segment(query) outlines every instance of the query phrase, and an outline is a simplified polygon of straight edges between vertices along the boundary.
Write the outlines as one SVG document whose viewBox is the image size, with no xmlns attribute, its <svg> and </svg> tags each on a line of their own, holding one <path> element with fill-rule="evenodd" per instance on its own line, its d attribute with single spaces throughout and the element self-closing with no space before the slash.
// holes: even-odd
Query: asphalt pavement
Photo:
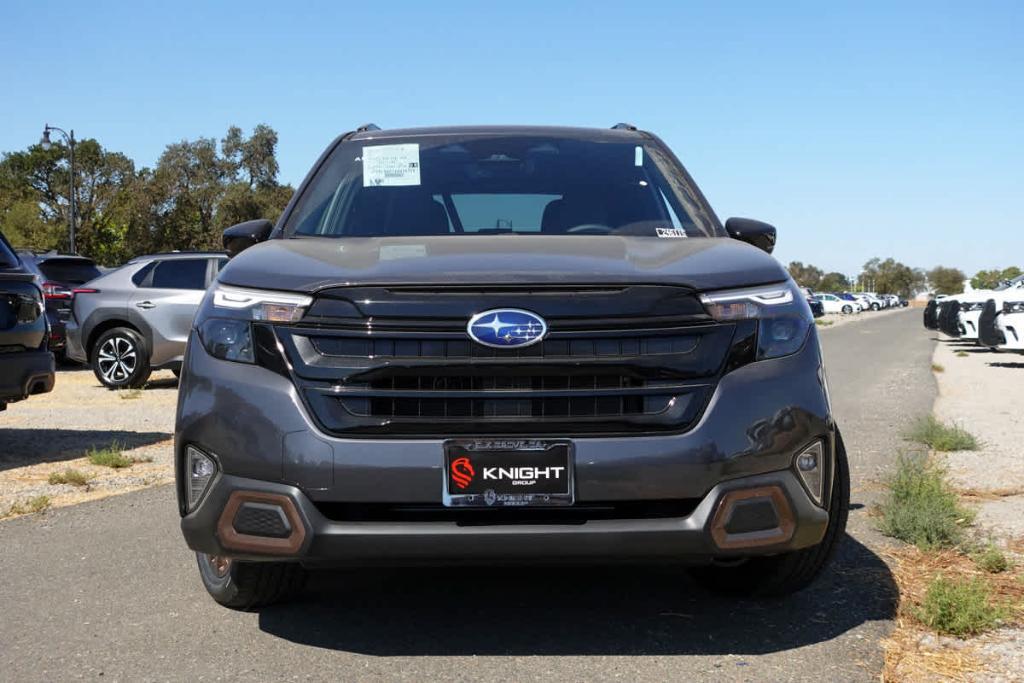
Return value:
<svg viewBox="0 0 1024 683">
<path fill-rule="evenodd" d="M 881 639 L 889 632 L 896 605 L 894 581 L 878 553 L 887 542 L 873 530 L 867 513 L 880 494 L 880 481 L 903 445 L 900 435 L 909 422 L 930 410 L 936 391 L 929 364 L 935 340 L 921 326 L 918 310 L 867 319 L 821 332 L 834 406 L 849 451 L 853 481 L 853 503 L 848 534 L 832 567 L 810 588 L 785 600 L 752 601 L 721 598 L 705 593 L 678 570 L 651 568 L 487 569 L 478 567 L 320 573 L 300 601 L 251 613 L 234 612 L 215 605 L 201 589 L 194 558 L 181 539 L 172 486 L 164 486 L 0 523 L 0 678 L 6 681 L 111 680 L 583 680 L 877 681 L 882 667 Z"/>
</svg>

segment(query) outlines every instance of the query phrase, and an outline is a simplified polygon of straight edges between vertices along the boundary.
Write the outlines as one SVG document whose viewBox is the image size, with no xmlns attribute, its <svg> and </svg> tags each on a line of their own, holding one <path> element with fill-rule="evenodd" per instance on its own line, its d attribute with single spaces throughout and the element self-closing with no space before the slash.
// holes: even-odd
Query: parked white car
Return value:
<svg viewBox="0 0 1024 683">
<path fill-rule="evenodd" d="M 956 300 L 959 304 L 958 323 L 960 338 L 968 341 L 979 340 L 979 320 L 987 301 L 991 299 L 996 301 L 997 313 L 1001 310 L 1002 302 L 1007 294 L 1014 291 L 1024 292 L 1024 275 L 1004 283 L 991 290 L 974 290 L 946 298 L 946 301 Z"/>
<path fill-rule="evenodd" d="M 993 348 L 998 351 L 1024 353 L 1024 275 L 1011 281 L 1004 287 L 991 293 L 978 314 L 978 341 L 982 344 Z"/>
<path fill-rule="evenodd" d="M 870 292 L 865 292 L 861 294 L 865 297 L 867 303 L 867 307 L 871 310 L 877 311 L 887 307 L 886 302 L 877 294 Z"/>
<path fill-rule="evenodd" d="M 856 302 L 845 300 L 833 294 L 819 293 L 816 295 L 821 302 L 826 313 L 835 313 L 846 314 L 859 313 L 861 309 L 860 305 Z"/>
</svg>

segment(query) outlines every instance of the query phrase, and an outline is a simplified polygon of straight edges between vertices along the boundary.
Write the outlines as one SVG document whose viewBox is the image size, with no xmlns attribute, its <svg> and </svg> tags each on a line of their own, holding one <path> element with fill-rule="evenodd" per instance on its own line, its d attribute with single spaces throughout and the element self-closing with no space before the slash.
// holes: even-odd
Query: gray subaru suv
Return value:
<svg viewBox="0 0 1024 683">
<path fill-rule="evenodd" d="M 183 361 L 175 439 L 177 487 L 182 529 L 211 597 L 229 607 L 250 608 L 289 597 L 301 589 L 308 568 L 462 563 L 671 562 L 687 566 L 707 587 L 733 593 L 784 595 L 807 585 L 825 566 L 845 529 L 850 486 L 846 455 L 833 415 L 816 331 L 806 299 L 774 257 L 775 228 L 751 219 L 719 220 L 680 162 L 656 136 L 622 123 L 608 130 L 534 127 L 479 127 L 384 130 L 370 124 L 338 137 L 320 158 L 276 224 L 255 220 L 229 228 L 223 237 L 231 260 L 218 274 L 195 319 Z"/>
</svg>

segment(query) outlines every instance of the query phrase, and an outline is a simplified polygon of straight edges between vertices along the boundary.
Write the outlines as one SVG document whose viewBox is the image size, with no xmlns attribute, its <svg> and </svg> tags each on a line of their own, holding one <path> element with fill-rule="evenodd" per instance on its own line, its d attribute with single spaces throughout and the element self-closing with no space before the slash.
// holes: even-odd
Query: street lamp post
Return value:
<svg viewBox="0 0 1024 683">
<path fill-rule="evenodd" d="M 73 129 L 69 133 L 60 128 L 45 124 L 44 129 L 40 143 L 43 149 L 47 150 L 51 148 L 50 131 L 56 131 L 63 136 L 69 147 L 69 170 L 70 184 L 69 207 L 69 250 L 70 254 L 76 254 L 76 204 L 75 185 L 74 152 L 76 142 Z"/>
</svg>

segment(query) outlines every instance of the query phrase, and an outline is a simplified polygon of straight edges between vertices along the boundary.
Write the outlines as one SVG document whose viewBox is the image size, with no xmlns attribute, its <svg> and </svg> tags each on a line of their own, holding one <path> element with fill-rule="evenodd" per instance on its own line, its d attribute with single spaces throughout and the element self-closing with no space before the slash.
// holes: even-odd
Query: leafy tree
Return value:
<svg viewBox="0 0 1024 683">
<path fill-rule="evenodd" d="M 850 286 L 850 282 L 846 276 L 838 272 L 830 272 L 822 277 L 818 285 L 818 290 L 826 292 L 839 293 L 848 290 Z"/>
<path fill-rule="evenodd" d="M 69 245 L 68 216 L 70 208 L 70 168 L 67 162 L 67 147 L 62 143 L 56 143 L 48 150 L 33 144 L 28 150 L 6 154 L 0 164 L 0 215 L 12 241 L 19 245 L 39 249 L 67 249 Z M 119 230 L 113 228 L 114 224 L 123 225 L 124 191 L 135 179 L 134 163 L 123 154 L 106 150 L 94 139 L 84 139 L 76 145 L 75 183 L 77 247 L 84 254 L 107 254 L 113 263 L 122 260 L 117 248 Z"/>
<path fill-rule="evenodd" d="M 790 274 L 796 283 L 801 286 L 813 289 L 819 289 L 821 280 L 824 274 L 822 270 L 814 266 L 809 264 L 805 266 L 802 262 L 794 261 L 789 264 L 788 269 Z"/>
<path fill-rule="evenodd" d="M 906 265 L 890 257 L 886 259 L 874 258 L 868 261 L 863 268 L 863 278 L 872 282 L 872 286 L 877 293 L 884 294 L 897 294 L 908 299 L 924 285 L 920 273 Z"/>
<path fill-rule="evenodd" d="M 963 284 L 966 278 L 965 274 L 959 269 L 941 266 L 937 266 L 927 273 L 927 279 L 935 293 L 949 295 L 963 293 Z"/>
<path fill-rule="evenodd" d="M 1015 278 L 1022 274 L 1021 269 L 1015 266 L 1002 269 L 984 270 L 978 272 L 971 280 L 972 287 L 976 289 L 993 289 L 1003 281 Z"/>
</svg>

